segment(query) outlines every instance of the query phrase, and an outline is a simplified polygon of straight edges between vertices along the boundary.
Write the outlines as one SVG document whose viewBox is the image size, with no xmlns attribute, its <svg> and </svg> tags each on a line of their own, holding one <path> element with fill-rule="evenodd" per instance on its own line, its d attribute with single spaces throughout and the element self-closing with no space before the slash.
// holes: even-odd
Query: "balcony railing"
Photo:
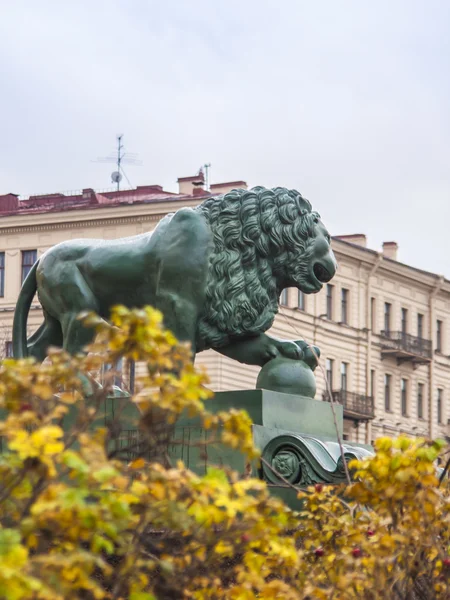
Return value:
<svg viewBox="0 0 450 600">
<path fill-rule="evenodd" d="M 341 404 L 343 408 L 344 417 L 351 418 L 357 420 L 366 420 L 374 418 L 374 402 L 373 397 L 344 390 L 338 390 L 332 392 L 334 402 Z M 324 393 L 324 399 L 329 401 L 328 393 Z"/>
<path fill-rule="evenodd" d="M 409 360 L 416 363 L 420 363 L 429 362 L 432 357 L 432 341 L 411 335 L 401 331 L 381 331 L 380 334 L 382 338 L 382 353 L 385 355 L 391 355 L 396 356 L 398 361 L 400 362 Z"/>
</svg>

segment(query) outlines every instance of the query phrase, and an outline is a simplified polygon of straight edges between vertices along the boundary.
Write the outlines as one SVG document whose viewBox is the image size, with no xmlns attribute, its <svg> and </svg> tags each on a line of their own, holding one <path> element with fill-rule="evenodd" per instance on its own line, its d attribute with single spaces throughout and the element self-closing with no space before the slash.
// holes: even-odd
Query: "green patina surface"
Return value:
<svg viewBox="0 0 450 600">
<path fill-rule="evenodd" d="M 195 209 L 184 208 L 162 219 L 153 232 L 117 240 L 69 240 L 46 251 L 34 265 L 24 283 L 17 302 L 13 330 L 14 355 L 19 358 L 29 355 L 43 361 L 49 346 L 61 346 L 71 353 L 79 352 L 92 340 L 93 330 L 85 328 L 77 318 L 81 311 L 93 311 L 107 319 L 112 306 L 121 304 L 133 309 L 150 304 L 163 312 L 165 325 L 181 341 L 189 341 L 194 354 L 211 347 L 240 362 L 262 366 L 268 361 L 279 356 L 295 359 L 307 358 L 301 347 L 293 342 L 273 338 L 265 334 L 272 324 L 278 309 L 279 294 L 287 287 L 296 287 L 306 293 L 316 293 L 334 276 L 337 266 L 330 244 L 330 236 L 310 203 L 294 190 L 257 187 L 250 190 L 234 190 L 224 195 L 207 199 Z M 43 307 L 44 323 L 27 341 L 27 319 L 31 303 L 36 292 Z"/>
<path fill-rule="evenodd" d="M 255 446 L 260 450 L 263 458 L 290 483 L 302 487 L 320 482 L 334 484 L 345 482 L 345 474 L 336 433 L 336 428 L 330 404 L 305 397 L 266 390 L 245 390 L 229 392 L 219 392 L 207 405 L 212 412 L 234 408 L 246 409 L 253 422 L 253 434 Z M 175 442 L 170 451 L 172 458 L 182 458 L 189 468 L 200 474 L 205 474 L 208 466 L 228 466 L 243 473 L 246 467 L 245 459 L 240 452 L 208 444 L 209 432 L 203 429 L 198 419 L 184 417 L 177 422 L 175 433 Z M 252 466 L 253 475 L 266 479 L 273 493 L 280 496 L 293 507 L 298 507 L 295 494 L 264 462 L 256 461 Z M 343 442 L 346 461 L 371 454 L 370 446 Z M 343 406 L 335 405 L 338 432 L 342 438 L 343 420 Z"/>
<path fill-rule="evenodd" d="M 336 438 L 336 433 L 330 404 L 309 398 L 271 391 L 260 390 L 250 390 L 219 392 L 207 403 L 208 410 L 212 412 L 234 408 L 247 410 L 254 424 L 273 429 L 280 429 L 294 431 L 302 431 L 332 439 Z M 342 436 L 342 406 L 336 404 L 335 408 L 337 416 L 340 435 Z M 194 421 L 185 417 L 177 424 L 181 426 L 194 426 Z"/>
</svg>

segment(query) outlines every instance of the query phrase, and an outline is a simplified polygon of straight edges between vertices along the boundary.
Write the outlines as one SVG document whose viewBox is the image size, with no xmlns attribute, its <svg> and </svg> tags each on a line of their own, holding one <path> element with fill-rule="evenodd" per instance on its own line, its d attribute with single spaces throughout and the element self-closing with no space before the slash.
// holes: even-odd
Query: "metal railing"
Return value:
<svg viewBox="0 0 450 600">
<path fill-rule="evenodd" d="M 373 397 L 344 390 L 337 390 L 332 392 L 333 397 L 333 401 L 342 405 L 344 412 L 344 416 L 351 416 L 363 419 L 369 419 L 374 418 L 374 402 Z M 324 394 L 324 399 L 329 401 L 328 394 Z"/>
<path fill-rule="evenodd" d="M 390 350 L 395 350 L 429 359 L 432 357 L 432 341 L 400 331 L 388 331 L 382 330 L 379 335 L 383 338 L 383 348 Z"/>
<path fill-rule="evenodd" d="M 56 196 L 58 195 L 67 197 L 78 196 L 82 196 L 83 192 L 83 189 L 73 189 L 71 190 L 67 190 L 52 192 L 24 195 L 22 194 L 18 196 L 19 200 L 22 201 L 22 200 L 27 201 L 34 198 L 42 198 Z M 95 193 L 104 194 L 106 193 L 117 192 L 117 187 L 110 187 L 106 188 L 94 188 Z M 120 190 L 121 192 L 130 191 L 136 188 L 129 187 L 121 187 Z"/>
</svg>

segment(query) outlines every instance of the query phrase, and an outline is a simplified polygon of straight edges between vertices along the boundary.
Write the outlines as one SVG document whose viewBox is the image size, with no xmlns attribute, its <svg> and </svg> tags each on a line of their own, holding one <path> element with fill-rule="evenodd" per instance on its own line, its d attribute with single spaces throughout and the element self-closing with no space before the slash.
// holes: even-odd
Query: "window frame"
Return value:
<svg viewBox="0 0 450 600">
<path fill-rule="evenodd" d="M 348 383 L 349 367 L 349 363 L 344 361 L 341 362 L 340 381 L 340 388 L 342 392 L 346 393 L 348 390 Z"/>
<path fill-rule="evenodd" d="M 333 305 L 334 287 L 333 285 L 328 283 L 326 289 L 326 316 L 328 320 L 333 320 Z"/>
<path fill-rule="evenodd" d="M 369 387 L 370 397 L 374 398 L 375 400 L 376 390 L 376 370 L 371 368 L 370 373 L 370 378 Z"/>
<path fill-rule="evenodd" d="M 404 337 L 408 334 L 408 309 L 404 307 L 401 307 L 401 332 Z"/>
<path fill-rule="evenodd" d="M 402 377 L 400 381 L 401 401 L 401 414 L 404 418 L 409 416 L 408 411 L 408 381 L 406 378 Z"/>
<path fill-rule="evenodd" d="M 422 313 L 417 313 L 417 338 L 422 339 L 424 339 L 424 314 Z"/>
<path fill-rule="evenodd" d="M 417 415 L 419 419 L 423 419 L 424 397 L 424 392 L 425 386 L 422 382 L 418 382 L 417 387 Z"/>
<path fill-rule="evenodd" d="M 390 334 L 391 330 L 392 312 L 392 304 L 388 302 L 384 302 L 384 331 L 386 334 Z"/>
<path fill-rule="evenodd" d="M 21 250 L 21 284 L 23 284 L 30 271 L 32 267 L 35 263 L 37 259 L 37 249 L 30 249 L 26 250 Z M 35 258 L 30 262 L 26 262 L 25 259 L 29 255 Z"/>
<path fill-rule="evenodd" d="M 437 412 L 436 416 L 438 425 L 443 423 L 443 417 L 442 413 L 443 407 L 443 388 L 438 388 L 437 391 L 437 406 L 436 408 Z"/>
<path fill-rule="evenodd" d="M 385 412 L 392 412 L 391 402 L 392 400 L 392 375 L 388 373 L 385 373 L 384 378 L 384 400 Z"/>
<path fill-rule="evenodd" d="M 349 289 L 347 288 L 341 288 L 341 323 L 347 325 L 348 325 L 349 307 Z"/>
<path fill-rule="evenodd" d="M 442 337 L 443 329 L 443 322 L 441 319 L 437 319 L 436 322 L 436 352 L 441 353 L 443 352 L 442 347 L 443 349 L 443 335 Z"/>
</svg>

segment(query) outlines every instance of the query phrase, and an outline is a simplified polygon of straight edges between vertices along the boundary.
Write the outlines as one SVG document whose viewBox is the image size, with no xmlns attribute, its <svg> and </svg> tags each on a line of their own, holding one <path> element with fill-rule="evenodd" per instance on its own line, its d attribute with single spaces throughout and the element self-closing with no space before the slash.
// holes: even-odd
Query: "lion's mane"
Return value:
<svg viewBox="0 0 450 600">
<path fill-rule="evenodd" d="M 318 214 L 312 211 L 311 204 L 296 191 L 283 188 L 266 189 L 260 186 L 249 190 L 237 189 L 220 196 L 207 199 L 198 208 L 206 218 L 212 231 L 214 246 L 209 263 L 205 304 L 198 332 L 198 343 L 201 349 L 222 347 L 238 336 L 261 333 L 271 327 L 278 308 L 278 300 L 282 289 L 294 278 L 297 284 L 307 276 L 314 237 L 314 226 L 319 218 Z"/>
</svg>

